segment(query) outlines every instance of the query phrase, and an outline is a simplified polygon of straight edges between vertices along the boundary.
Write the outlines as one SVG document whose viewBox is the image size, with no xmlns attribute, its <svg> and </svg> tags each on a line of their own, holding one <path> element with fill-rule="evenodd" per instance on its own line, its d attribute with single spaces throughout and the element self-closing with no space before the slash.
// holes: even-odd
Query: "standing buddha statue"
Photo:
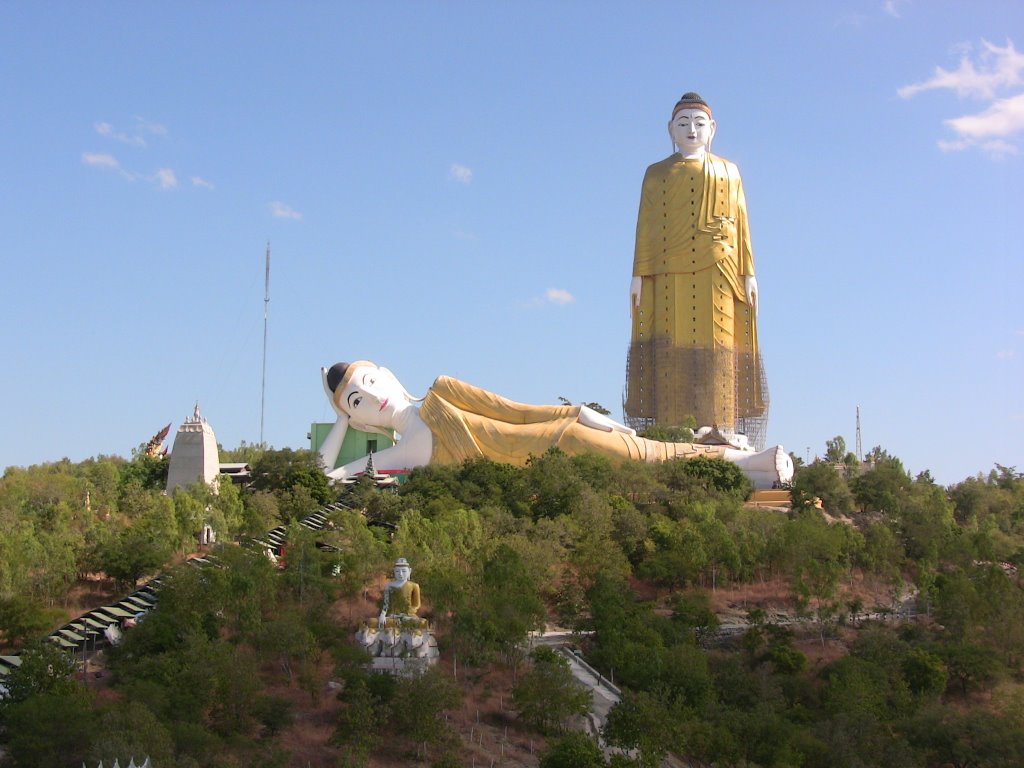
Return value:
<svg viewBox="0 0 1024 768">
<path fill-rule="evenodd" d="M 758 448 L 763 447 L 768 402 L 757 338 L 758 296 L 743 187 L 736 164 L 709 152 L 716 128 L 711 108 L 697 93 L 689 92 L 677 102 L 668 125 L 675 153 L 647 169 L 641 193 L 630 295 L 632 327 L 624 408 L 627 424 L 639 428 L 654 424 L 679 427 L 692 415 L 700 426 L 718 426 L 726 435 L 729 431 L 744 432 Z"/>
</svg>

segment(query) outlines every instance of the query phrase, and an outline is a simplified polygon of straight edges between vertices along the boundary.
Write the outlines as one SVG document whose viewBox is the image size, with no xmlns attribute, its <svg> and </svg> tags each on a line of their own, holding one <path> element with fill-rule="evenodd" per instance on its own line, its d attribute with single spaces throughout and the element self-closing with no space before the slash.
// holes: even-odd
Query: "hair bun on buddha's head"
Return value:
<svg viewBox="0 0 1024 768">
<path fill-rule="evenodd" d="M 339 385 L 344 378 L 350 366 L 348 362 L 340 362 L 331 366 L 327 373 L 327 381 L 328 387 L 332 392 L 336 392 Z"/>
<path fill-rule="evenodd" d="M 706 111 L 710 117 L 712 112 L 710 107 L 704 99 L 696 92 L 685 92 L 673 109 L 673 118 L 681 109 L 700 109 Z"/>
</svg>

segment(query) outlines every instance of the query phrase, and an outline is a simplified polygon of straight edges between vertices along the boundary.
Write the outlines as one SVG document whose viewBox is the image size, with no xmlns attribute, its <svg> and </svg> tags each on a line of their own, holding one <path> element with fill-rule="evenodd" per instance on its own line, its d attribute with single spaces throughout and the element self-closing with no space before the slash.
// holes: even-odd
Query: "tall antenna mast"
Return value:
<svg viewBox="0 0 1024 768">
<path fill-rule="evenodd" d="M 861 430 L 860 411 L 859 404 L 856 408 L 856 454 L 858 461 L 863 461 Z"/>
<path fill-rule="evenodd" d="M 264 308 L 264 325 L 261 392 L 260 444 L 262 448 L 264 442 L 264 420 L 265 398 L 266 363 L 268 323 L 269 290 L 270 268 L 270 246 L 268 241 L 266 249 L 265 262 L 265 285 Z"/>
</svg>

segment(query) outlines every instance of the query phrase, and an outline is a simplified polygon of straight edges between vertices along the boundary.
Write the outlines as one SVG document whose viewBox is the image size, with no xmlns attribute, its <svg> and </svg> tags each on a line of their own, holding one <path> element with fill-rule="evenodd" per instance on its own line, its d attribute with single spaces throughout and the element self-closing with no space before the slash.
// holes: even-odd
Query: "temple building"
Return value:
<svg viewBox="0 0 1024 768">
<path fill-rule="evenodd" d="M 212 426 L 202 416 L 197 401 L 192 418 L 186 419 L 177 431 L 171 452 L 166 490 L 169 495 L 179 486 L 186 486 L 201 481 L 210 485 L 221 472 L 217 442 Z"/>
</svg>

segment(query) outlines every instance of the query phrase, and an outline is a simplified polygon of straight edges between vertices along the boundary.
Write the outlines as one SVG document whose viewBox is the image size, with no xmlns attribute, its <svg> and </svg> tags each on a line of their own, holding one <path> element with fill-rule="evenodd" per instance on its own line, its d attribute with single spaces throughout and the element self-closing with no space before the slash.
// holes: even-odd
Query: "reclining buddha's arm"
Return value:
<svg viewBox="0 0 1024 768">
<path fill-rule="evenodd" d="M 433 447 L 433 438 L 428 427 L 417 414 L 411 420 L 408 428 L 395 445 L 374 453 L 374 466 L 377 471 L 398 470 L 408 470 L 429 463 Z M 365 471 L 368 455 L 327 472 L 330 479 L 343 479 L 357 475 Z M 327 466 L 331 466 L 338 456 L 336 450 L 330 462 Z M 324 444 L 329 440 L 338 424 L 336 423 Z M 344 428 L 342 428 L 342 439 L 344 436 Z M 337 447 L 340 449 L 340 440 Z"/>
</svg>

